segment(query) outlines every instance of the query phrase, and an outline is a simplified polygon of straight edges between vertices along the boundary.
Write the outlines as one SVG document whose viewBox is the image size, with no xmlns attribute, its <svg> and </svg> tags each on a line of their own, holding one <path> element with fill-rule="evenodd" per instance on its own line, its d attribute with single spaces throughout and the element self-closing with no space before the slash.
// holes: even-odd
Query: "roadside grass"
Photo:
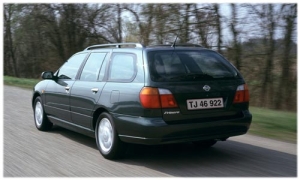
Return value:
<svg viewBox="0 0 300 180">
<path fill-rule="evenodd" d="M 269 138 L 285 141 L 295 143 L 297 143 L 297 113 L 295 112 L 290 112 L 274 110 L 262 108 L 254 107 L 250 107 L 250 112 L 252 113 L 253 117 L 249 132 L 251 134 L 257 135 Z"/>
<path fill-rule="evenodd" d="M 4 84 L 7 85 L 15 86 L 23 88 L 32 89 L 35 85 L 36 84 L 41 80 L 37 79 L 31 79 L 23 78 L 19 78 L 8 76 L 4 76 Z"/>
<path fill-rule="evenodd" d="M 253 116 L 252 123 L 249 130 L 249 133 L 252 134 L 264 137 L 280 140 L 295 143 L 297 143 L 297 112 L 290 112 L 274 110 L 262 108 L 254 107 L 250 107 L 250 111 Z M 36 83 L 41 80 L 35 79 L 17 78 L 8 76 L 4 76 L 4 84 L 14 86 L 25 88 L 32 89 Z"/>
</svg>

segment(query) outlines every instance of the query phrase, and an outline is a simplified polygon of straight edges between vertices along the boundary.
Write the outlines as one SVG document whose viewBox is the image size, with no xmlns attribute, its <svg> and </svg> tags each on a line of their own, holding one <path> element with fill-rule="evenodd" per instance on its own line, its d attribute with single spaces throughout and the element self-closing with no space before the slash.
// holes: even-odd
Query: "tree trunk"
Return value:
<svg viewBox="0 0 300 180">
<path fill-rule="evenodd" d="M 184 18 L 184 24 L 183 31 L 184 29 L 183 39 L 181 40 L 184 44 L 185 43 L 189 41 L 189 28 L 190 30 L 189 23 L 189 15 L 190 17 L 189 13 L 191 5 L 192 4 L 186 4 Z"/>
<path fill-rule="evenodd" d="M 5 24 L 5 37 L 6 43 L 8 43 L 6 47 L 8 48 L 7 51 L 8 52 L 7 56 L 8 60 L 5 61 L 11 64 L 12 69 L 14 76 L 19 77 L 20 77 L 19 74 L 17 64 L 17 60 L 15 54 L 15 49 L 13 40 L 12 35 L 11 23 L 13 11 L 13 6 L 16 6 L 12 4 L 8 4 L 6 5 L 5 6 L 4 18 Z"/>
<path fill-rule="evenodd" d="M 118 42 L 121 42 L 119 43 L 123 42 L 122 35 L 122 19 L 121 18 L 122 10 L 120 6 L 120 4 L 117 4 L 118 19 L 117 21 L 118 27 Z"/>
<path fill-rule="evenodd" d="M 268 8 L 268 12 L 267 16 L 269 25 L 268 26 L 268 44 L 267 57 L 265 66 L 265 70 L 263 80 L 261 92 L 261 96 L 262 96 L 261 100 L 261 104 L 264 106 L 268 106 L 269 105 L 265 103 L 271 102 L 273 105 L 272 101 L 274 93 L 273 83 L 272 79 L 273 75 L 273 61 L 275 49 L 274 35 L 275 27 L 275 23 L 273 10 L 273 6 L 272 4 L 268 4 L 267 6 Z"/>
<path fill-rule="evenodd" d="M 217 40 L 217 49 L 219 53 L 222 53 L 222 48 L 221 50 L 222 42 L 222 35 L 221 20 L 221 16 L 219 10 L 219 4 L 214 4 L 214 9 L 216 16 L 216 26 L 218 39 Z"/>
<path fill-rule="evenodd" d="M 282 72 L 279 85 L 277 89 L 277 92 L 275 106 L 276 109 L 281 109 L 284 105 L 287 107 L 289 106 L 291 99 L 291 93 L 293 88 L 293 83 L 290 71 L 291 67 L 291 55 L 290 57 L 291 46 L 293 42 L 292 40 L 292 36 L 295 24 L 294 22 L 297 17 L 297 5 L 290 6 L 288 5 L 282 5 L 290 9 L 286 10 L 292 14 L 284 15 L 284 17 L 286 24 L 285 28 L 284 49 L 284 53 L 281 62 Z"/>
<path fill-rule="evenodd" d="M 232 3 L 231 6 L 232 14 L 231 31 L 233 35 L 233 52 L 235 65 L 238 70 L 241 70 L 241 49 L 240 45 L 238 41 L 238 37 L 239 33 L 236 29 L 237 23 L 237 19 L 236 5 Z"/>
</svg>

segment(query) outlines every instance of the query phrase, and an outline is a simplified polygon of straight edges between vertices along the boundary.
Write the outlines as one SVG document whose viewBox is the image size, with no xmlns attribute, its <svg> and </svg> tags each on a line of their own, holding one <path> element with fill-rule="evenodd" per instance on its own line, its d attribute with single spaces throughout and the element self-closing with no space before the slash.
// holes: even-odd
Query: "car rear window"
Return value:
<svg viewBox="0 0 300 180">
<path fill-rule="evenodd" d="M 165 51 L 150 51 L 147 55 L 150 73 L 152 81 L 186 81 L 214 79 L 229 78 L 237 78 L 238 74 L 234 67 L 225 59 L 217 53 L 213 51 L 206 50 L 196 51 L 186 51 L 172 50 L 168 51 L 164 50 Z"/>
</svg>

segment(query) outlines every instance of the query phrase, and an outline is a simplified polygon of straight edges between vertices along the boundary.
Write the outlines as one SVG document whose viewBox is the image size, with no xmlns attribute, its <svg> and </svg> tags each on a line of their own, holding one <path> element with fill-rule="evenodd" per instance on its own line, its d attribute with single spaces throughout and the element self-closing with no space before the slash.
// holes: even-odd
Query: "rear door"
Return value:
<svg viewBox="0 0 300 180">
<path fill-rule="evenodd" d="M 110 50 L 98 52 L 91 52 L 83 68 L 78 80 L 76 80 L 72 88 L 70 98 L 71 112 L 72 122 L 77 125 L 87 128 L 91 129 L 92 127 L 93 111 L 96 104 L 102 92 L 102 90 L 105 84 L 102 80 L 104 76 L 108 59 L 109 58 Z"/>
<path fill-rule="evenodd" d="M 163 119 L 170 122 L 191 120 L 192 121 L 204 121 L 216 119 L 219 117 L 228 117 L 237 116 L 241 112 L 237 109 L 232 108 L 233 99 L 238 85 L 244 82 L 235 68 L 217 53 L 207 50 L 197 51 L 179 50 L 177 51 L 165 51 L 149 52 L 148 61 L 153 61 L 150 72 L 152 74 L 156 75 L 151 77 L 154 82 L 153 85 L 159 88 L 170 90 L 174 97 L 178 105 L 178 109 L 162 109 Z"/>
</svg>

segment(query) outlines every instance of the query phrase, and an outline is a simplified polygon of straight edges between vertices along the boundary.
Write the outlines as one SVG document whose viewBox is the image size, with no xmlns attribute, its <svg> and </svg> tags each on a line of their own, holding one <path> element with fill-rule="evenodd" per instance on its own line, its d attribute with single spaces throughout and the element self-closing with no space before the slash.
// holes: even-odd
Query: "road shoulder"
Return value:
<svg viewBox="0 0 300 180">
<path fill-rule="evenodd" d="M 265 148 L 282 152 L 294 155 L 297 155 L 297 144 L 280 141 L 262 137 L 247 134 L 245 135 L 232 137 L 227 140 L 230 140 L 243 143 L 252 145 Z"/>
</svg>

